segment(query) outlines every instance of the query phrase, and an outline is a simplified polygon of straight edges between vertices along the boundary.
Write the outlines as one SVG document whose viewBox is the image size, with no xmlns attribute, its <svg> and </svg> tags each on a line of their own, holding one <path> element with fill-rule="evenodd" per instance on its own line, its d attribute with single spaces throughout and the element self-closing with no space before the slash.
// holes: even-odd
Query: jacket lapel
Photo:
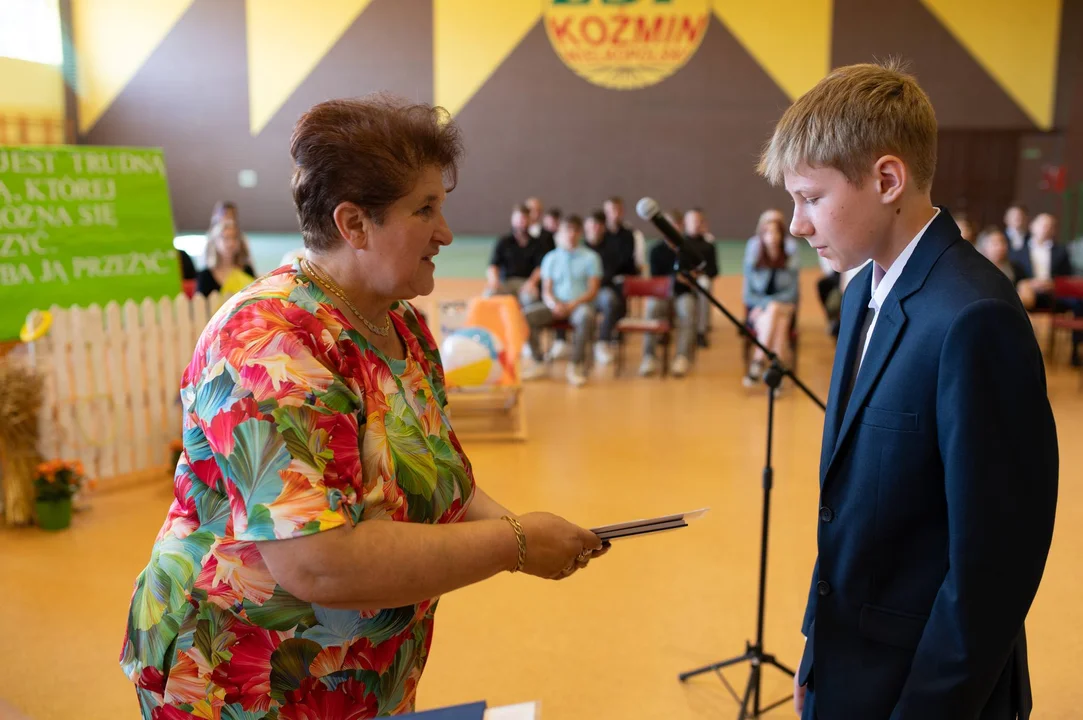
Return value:
<svg viewBox="0 0 1083 720">
<path fill-rule="evenodd" d="M 851 373 L 855 356 L 857 341 L 871 296 L 871 265 L 852 279 L 847 292 L 857 293 L 856 301 L 844 304 L 844 311 L 840 321 L 839 342 L 835 354 L 828 397 L 822 443 L 820 473 L 822 482 L 835 447 L 844 408 L 841 404 L 840 394 L 843 388 L 849 387 Z"/>
<path fill-rule="evenodd" d="M 907 298 L 920 290 L 939 257 L 952 245 L 962 240 L 957 225 L 947 210 L 941 207 L 939 213 L 919 241 L 896 283 L 881 307 L 856 383 L 845 407 L 833 409 L 842 415 L 842 421 L 835 425 L 838 429 L 829 446 L 825 435 L 824 452 L 821 457 L 821 487 L 824 482 L 859 414 L 893 354 L 907 322 L 907 317 L 902 304 Z M 835 377 L 848 380 L 857 348 L 847 347 L 846 367 L 840 369 L 838 356 L 833 369 L 829 414 L 840 399 Z M 864 302 L 855 314 L 860 320 L 851 317 L 846 342 L 853 344 L 859 331 L 861 321 L 871 295 L 871 282 L 864 271 L 859 277 L 864 277 L 870 286 L 863 291 Z M 825 463 L 824 455 L 830 457 Z"/>
<path fill-rule="evenodd" d="M 847 403 L 828 467 L 832 464 L 853 425 L 857 415 L 883 371 L 895 348 L 900 335 L 906 323 L 906 317 L 894 292 L 892 292 L 881 308 L 873 328 L 867 351 L 857 376 L 855 385 Z"/>
</svg>

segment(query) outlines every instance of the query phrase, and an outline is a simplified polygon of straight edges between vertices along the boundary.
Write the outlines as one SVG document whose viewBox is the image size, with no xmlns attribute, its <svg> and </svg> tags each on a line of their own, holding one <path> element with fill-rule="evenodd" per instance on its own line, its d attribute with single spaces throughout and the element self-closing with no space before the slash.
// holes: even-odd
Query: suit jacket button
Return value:
<svg viewBox="0 0 1083 720">
<path fill-rule="evenodd" d="M 820 596 L 829 596 L 832 590 L 830 585 L 825 581 L 819 581 L 817 585 L 817 591 Z"/>
<path fill-rule="evenodd" d="M 820 508 L 819 515 L 821 522 L 828 523 L 832 522 L 835 517 L 834 511 L 830 508 L 826 506 Z"/>
</svg>

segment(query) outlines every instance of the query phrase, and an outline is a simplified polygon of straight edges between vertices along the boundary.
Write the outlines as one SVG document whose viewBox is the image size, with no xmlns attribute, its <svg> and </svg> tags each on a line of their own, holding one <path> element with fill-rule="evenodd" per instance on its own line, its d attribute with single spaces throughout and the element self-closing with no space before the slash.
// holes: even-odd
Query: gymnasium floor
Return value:
<svg viewBox="0 0 1083 720">
<path fill-rule="evenodd" d="M 611 553 L 568 581 L 555 583 L 506 574 L 442 599 L 431 661 L 420 686 L 420 706 L 428 708 L 485 698 L 492 706 L 541 699 L 543 720 L 736 717 L 738 707 L 718 681 L 708 675 L 682 686 L 678 672 L 740 653 L 753 631 L 766 404 L 762 390 L 741 387 L 738 344 L 719 316 L 709 350 L 699 356 L 693 373 L 683 380 L 600 377 L 579 391 L 556 379 L 531 385 L 526 393 L 531 439 L 520 445 L 465 443 L 481 486 L 517 511 L 548 509 L 588 526 L 710 505 L 711 513 L 687 530 L 615 544 Z M 31 530 L 1 530 L 0 696 L 36 720 L 137 719 L 133 691 L 116 665 L 132 582 L 143 565 L 172 495 L 169 478 L 163 475 L 119 488 L 104 487 L 68 532 L 53 535 Z M 1083 717 L 1083 684 L 1078 679 L 1083 653 L 1083 472 L 1083 398 L 1078 377 L 1061 358 L 1050 371 L 1050 395 L 1057 417 L 1061 449 L 1061 497 L 1056 535 L 1044 582 L 1028 622 L 1036 720 L 1068 720 Z M 797 664 L 802 641 L 798 631 L 815 549 L 816 472 L 823 414 L 791 387 L 777 403 L 775 476 L 766 633 L 768 648 L 786 664 Z M 824 397 L 833 349 L 814 298 L 815 273 L 804 274 L 801 377 Z M 478 281 L 445 279 L 438 284 L 439 297 L 465 297 L 479 288 Z M 767 699 L 789 694 L 790 679 L 767 670 Z M 737 308 L 740 279 L 730 276 L 720 282 L 723 302 Z M 745 666 L 727 673 L 736 686 L 745 682 Z M 770 717 L 794 717 L 786 706 Z"/>
</svg>

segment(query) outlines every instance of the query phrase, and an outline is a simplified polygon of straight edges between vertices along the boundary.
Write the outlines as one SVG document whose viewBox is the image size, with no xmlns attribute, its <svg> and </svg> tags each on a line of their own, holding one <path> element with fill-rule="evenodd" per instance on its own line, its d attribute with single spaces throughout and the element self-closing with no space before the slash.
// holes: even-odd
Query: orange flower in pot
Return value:
<svg viewBox="0 0 1083 720">
<path fill-rule="evenodd" d="M 52 460 L 39 464 L 34 482 L 35 498 L 35 508 L 39 527 L 48 530 L 61 530 L 70 526 L 72 510 L 72 497 L 86 484 L 91 488 L 93 483 L 88 482 L 81 462 L 73 461 Z"/>
</svg>

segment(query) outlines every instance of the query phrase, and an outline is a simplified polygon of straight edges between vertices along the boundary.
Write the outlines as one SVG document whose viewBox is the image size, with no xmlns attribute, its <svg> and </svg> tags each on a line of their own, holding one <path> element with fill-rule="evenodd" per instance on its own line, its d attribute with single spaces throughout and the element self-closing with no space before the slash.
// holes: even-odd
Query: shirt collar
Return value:
<svg viewBox="0 0 1083 720">
<path fill-rule="evenodd" d="M 905 248 L 885 272 L 877 263 L 873 262 L 872 285 L 872 292 L 869 307 L 874 309 L 878 313 L 897 280 L 901 275 L 908 260 L 913 253 L 920 239 L 932 223 L 940 213 L 940 208 L 936 208 L 936 212 Z"/>
</svg>

